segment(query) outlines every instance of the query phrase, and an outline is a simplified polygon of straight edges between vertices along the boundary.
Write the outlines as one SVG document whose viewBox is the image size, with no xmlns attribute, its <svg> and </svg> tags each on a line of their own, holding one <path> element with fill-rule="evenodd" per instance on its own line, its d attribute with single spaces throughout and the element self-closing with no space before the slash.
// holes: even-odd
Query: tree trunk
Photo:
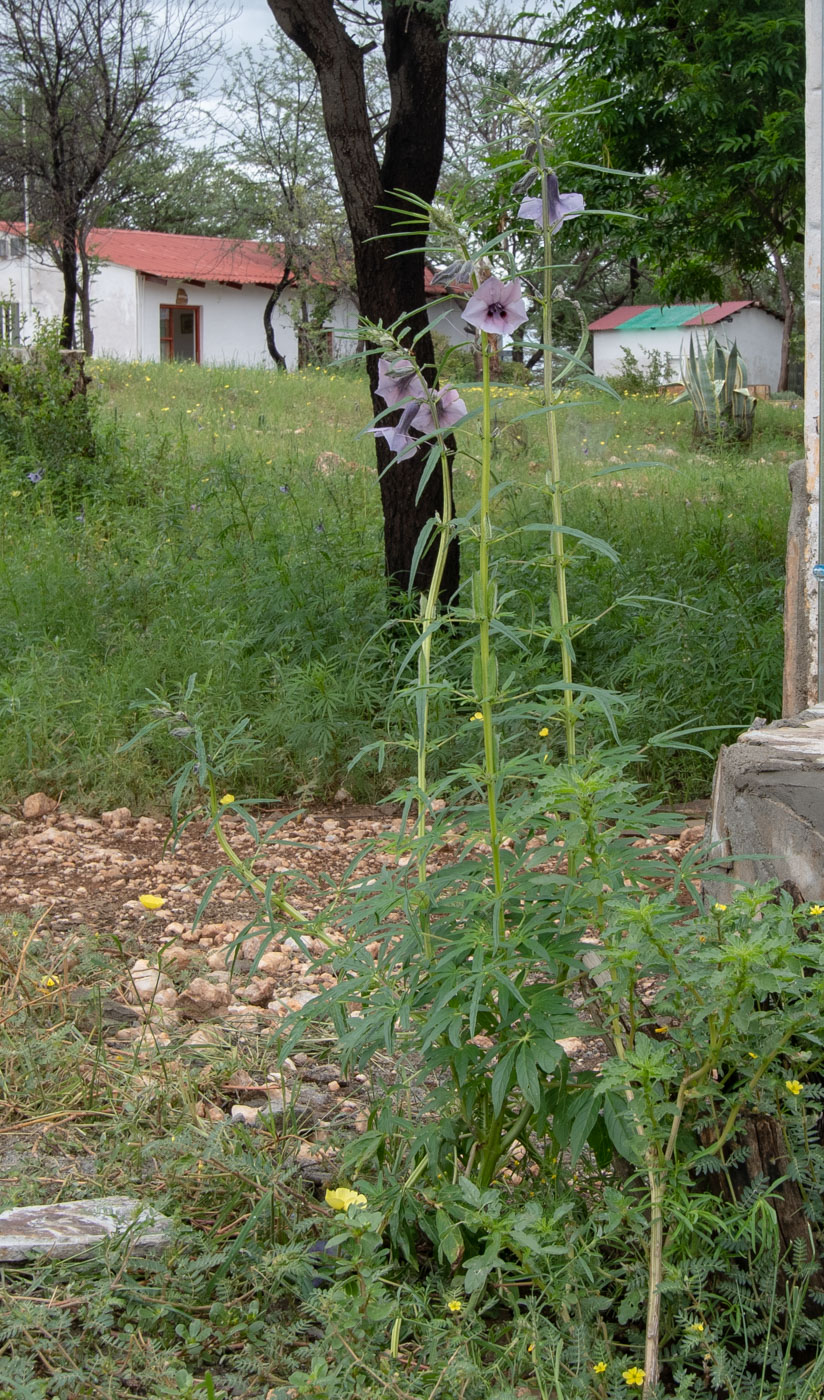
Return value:
<svg viewBox="0 0 824 1400">
<path fill-rule="evenodd" d="M 788 376 L 791 338 L 795 319 L 795 303 L 780 253 L 777 249 L 770 247 L 769 252 L 776 273 L 784 316 L 779 377 L 777 387 L 779 391 L 786 391 L 788 387 Z"/>
<path fill-rule="evenodd" d="M 94 336 L 91 321 L 91 278 L 88 254 L 85 245 L 85 240 L 81 239 L 79 245 L 79 256 L 81 275 L 79 286 L 79 297 L 81 310 L 82 328 L 82 341 L 84 356 L 89 357 L 93 356 Z"/>
<path fill-rule="evenodd" d="M 351 233 L 360 309 L 366 320 L 390 325 L 403 316 L 409 317 L 410 337 L 423 333 L 414 350 L 420 365 L 430 367 L 434 358 L 424 303 L 424 233 L 407 227 L 400 190 L 431 202 L 437 189 L 445 138 L 447 40 L 445 29 L 447 3 L 438 13 L 433 5 L 383 0 L 383 44 L 391 101 L 382 165 L 378 164 L 367 108 L 362 51 L 342 26 L 331 0 L 267 0 L 274 17 L 287 36 L 309 57 L 318 75 L 326 130 Z M 375 439 L 384 524 L 385 569 L 391 587 L 407 590 L 414 548 L 425 523 L 443 511 L 443 487 L 439 471 L 434 472 L 416 501 L 427 450 L 388 469 L 392 454 L 383 437 Z M 452 598 L 459 583 L 458 545 L 452 541 L 441 596 Z M 435 547 L 419 563 L 414 585 L 423 590 L 431 578 Z M 377 355 L 369 356 L 368 369 L 375 415 L 386 407 L 377 396 Z M 434 379 L 434 371 L 427 367 L 425 377 Z"/>
<path fill-rule="evenodd" d="M 64 288 L 64 294 L 59 343 L 61 349 L 73 349 L 75 345 L 75 323 L 78 294 L 78 272 L 77 227 L 75 220 L 67 219 L 63 226 L 61 241 L 61 255 L 60 259 Z"/>
<path fill-rule="evenodd" d="M 272 322 L 273 311 L 279 300 L 285 285 L 285 278 L 278 286 L 272 289 L 264 309 L 263 321 L 268 352 L 280 371 L 285 371 L 287 367 L 285 358 L 279 351 L 276 344 Z"/>
</svg>

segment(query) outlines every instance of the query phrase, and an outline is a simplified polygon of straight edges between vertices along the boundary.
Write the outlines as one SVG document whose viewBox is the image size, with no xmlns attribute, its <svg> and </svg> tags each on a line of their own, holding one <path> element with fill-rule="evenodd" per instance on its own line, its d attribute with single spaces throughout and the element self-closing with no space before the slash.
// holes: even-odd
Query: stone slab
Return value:
<svg viewBox="0 0 824 1400">
<path fill-rule="evenodd" d="M 787 889 L 798 902 L 824 903 L 824 707 L 818 705 L 794 717 L 767 724 L 759 722 L 738 737 L 736 744 L 721 749 L 715 775 L 708 833 L 713 853 L 720 861 L 719 876 L 705 882 L 709 897 L 728 903 L 738 886 L 753 883 L 768 883 Z"/>
<path fill-rule="evenodd" d="M 93 1200 L 70 1201 L 38 1206 L 19 1207 L 0 1213 L 0 1262 L 18 1262 L 38 1257 L 57 1259 L 87 1257 L 102 1241 L 127 1235 L 133 1253 L 137 1255 L 158 1255 L 172 1242 L 173 1226 L 169 1218 L 129 1197 L 115 1196 Z"/>
</svg>

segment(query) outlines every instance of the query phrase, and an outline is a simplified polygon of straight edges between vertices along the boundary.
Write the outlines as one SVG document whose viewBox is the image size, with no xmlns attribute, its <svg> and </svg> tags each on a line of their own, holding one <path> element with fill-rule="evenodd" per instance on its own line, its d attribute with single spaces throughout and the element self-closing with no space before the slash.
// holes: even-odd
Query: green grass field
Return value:
<svg viewBox="0 0 824 1400">
<path fill-rule="evenodd" d="M 352 370 L 316 369 L 281 377 L 266 371 L 94 362 L 97 455 L 65 465 L 59 431 L 0 445 L 0 792 L 6 802 L 42 787 L 88 809 L 124 803 L 137 810 L 166 805 L 169 778 L 182 759 L 172 740 L 156 735 L 122 754 L 118 748 L 140 728 L 148 691 L 172 697 L 197 672 L 196 704 L 207 733 L 220 733 L 248 715 L 253 743 L 238 753 L 226 779 L 243 796 L 329 795 L 343 782 L 355 797 L 369 801 L 390 789 L 407 764 L 391 760 L 380 774 L 369 761 L 346 773 L 351 757 L 366 743 L 402 733 L 409 716 L 391 696 L 398 642 L 386 628 L 379 504 L 371 437 L 358 435 L 371 414 L 364 380 Z M 784 401 L 759 405 L 752 449 L 720 458 L 693 452 L 690 409 L 653 397 L 576 401 L 559 413 L 571 525 L 610 541 L 619 563 L 578 549 L 571 568 L 571 608 L 580 618 L 606 614 L 577 643 L 576 678 L 621 692 L 628 704 L 619 721 L 622 741 L 644 747 L 654 735 L 683 725 L 744 727 L 757 713 L 775 717 L 781 701 L 783 563 L 788 506 L 787 466 L 801 451 L 801 408 Z M 550 582 L 544 535 L 519 535 L 512 527 L 548 518 L 540 418 L 510 423 L 531 405 L 529 391 L 502 386 L 496 395 L 497 517 L 505 537 L 499 569 L 519 622 L 541 626 L 549 614 Z M 699 752 L 652 748 L 644 772 L 661 797 L 691 797 L 707 793 L 713 758 Z M 557 655 L 538 647 L 506 658 L 524 685 L 558 674 Z M 457 467 L 458 510 L 473 501 L 476 467 L 464 454 Z M 694 741 L 713 751 L 728 734 L 712 728 Z M 474 427 L 467 428 L 460 445 L 474 452 Z M 630 461 L 660 463 L 619 472 Z"/>
</svg>

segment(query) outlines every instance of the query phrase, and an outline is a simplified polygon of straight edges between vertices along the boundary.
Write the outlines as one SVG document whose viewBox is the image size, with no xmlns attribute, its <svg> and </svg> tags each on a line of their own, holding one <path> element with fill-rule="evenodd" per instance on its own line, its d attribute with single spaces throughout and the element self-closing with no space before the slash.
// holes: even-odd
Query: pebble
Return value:
<svg viewBox="0 0 824 1400">
<path fill-rule="evenodd" d="M 27 820 L 32 820 L 53 812 L 57 807 L 57 801 L 41 791 L 26 796 L 22 805 L 22 815 Z"/>
<path fill-rule="evenodd" d="M 231 1116 L 232 1120 L 242 1122 L 248 1125 L 254 1125 L 257 1121 L 260 1111 L 256 1106 L 245 1104 L 234 1104 L 231 1109 Z"/>
</svg>

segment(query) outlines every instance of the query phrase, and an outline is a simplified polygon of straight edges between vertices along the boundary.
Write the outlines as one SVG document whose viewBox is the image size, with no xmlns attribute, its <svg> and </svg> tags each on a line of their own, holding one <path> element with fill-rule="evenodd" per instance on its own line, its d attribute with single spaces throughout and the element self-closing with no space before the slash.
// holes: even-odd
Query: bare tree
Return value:
<svg viewBox="0 0 824 1400">
<path fill-rule="evenodd" d="M 398 211 L 403 190 L 429 202 L 435 197 L 442 162 L 446 127 L 447 31 L 449 0 L 367 0 L 361 11 L 340 0 L 268 0 L 271 11 L 283 31 L 309 59 L 317 73 L 326 131 L 351 234 L 360 309 L 370 321 L 389 324 L 406 314 L 415 333 L 422 333 L 415 350 L 422 365 L 431 363 L 433 355 L 425 311 L 424 260 L 425 232 L 410 226 Z M 424 525 L 444 509 L 441 476 L 435 471 L 420 491 L 425 452 L 389 466 L 392 454 L 383 437 L 375 438 L 384 520 L 385 567 L 390 584 L 406 590 L 415 546 Z M 391 106 L 383 130 L 376 131 L 371 120 L 363 61 L 381 43 Z M 457 544 L 451 549 L 442 591 L 449 598 L 460 582 Z M 376 396 L 377 364 L 371 358 L 369 371 L 375 413 L 385 406 Z M 431 560 L 422 560 L 416 585 L 424 588 L 430 576 Z"/>
<path fill-rule="evenodd" d="M 93 220 L 95 196 L 105 175 L 128 157 L 150 148 L 164 128 L 180 116 L 176 105 L 193 94 L 195 81 L 215 53 L 220 28 L 213 9 L 197 0 L 165 0 L 148 7 L 140 0 L 0 0 L 0 189 L 20 191 L 26 181 L 34 235 L 59 266 L 64 282 L 61 343 L 65 349 L 74 346 L 78 297 L 83 293 L 86 303 L 85 323 L 89 334 L 88 276 L 81 276 L 80 267 L 89 268 L 85 245 Z"/>
</svg>

